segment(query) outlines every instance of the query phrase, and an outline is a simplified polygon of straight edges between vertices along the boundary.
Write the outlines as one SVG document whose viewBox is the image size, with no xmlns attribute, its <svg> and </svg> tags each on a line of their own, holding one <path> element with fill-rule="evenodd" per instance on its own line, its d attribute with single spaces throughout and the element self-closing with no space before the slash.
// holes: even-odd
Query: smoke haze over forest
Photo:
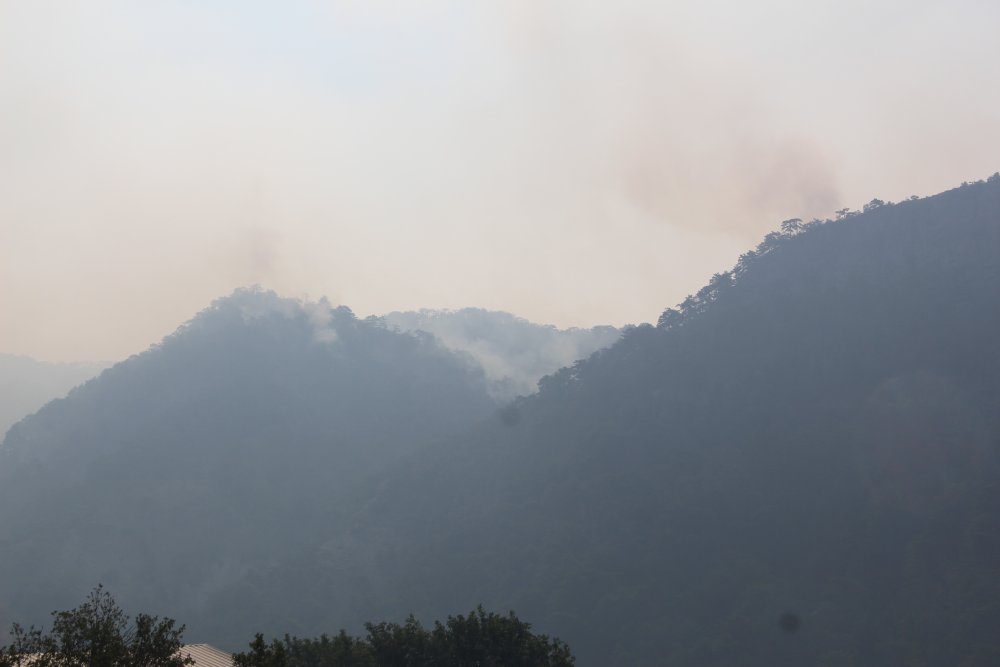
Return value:
<svg viewBox="0 0 1000 667">
<path fill-rule="evenodd" d="M 841 667 L 896 665 L 1000 666 L 1000 1 L 897 0 L 290 0 L 282 2 L 0 0 L 0 666 L 84 663 L 140 643 L 162 645 L 165 663 L 130 657 L 150 667 L 179 667 L 179 635 L 166 642 L 82 631 L 79 600 L 114 600 L 107 608 L 185 631 L 184 641 L 235 652 L 238 667 L 506 666 Z M 72 631 L 73 646 L 42 634 Z"/>
<path fill-rule="evenodd" d="M 356 631 L 364 619 L 433 619 L 477 607 L 518 611 L 539 631 L 566 640 L 583 665 L 675 665 L 679 667 L 948 664 L 993 665 L 1000 652 L 996 566 L 1000 553 L 1000 178 L 1000 173 L 931 197 L 890 204 L 877 202 L 833 220 L 784 224 L 651 325 L 562 331 L 485 309 L 403 312 L 359 319 L 346 305 L 291 299 L 263 289 L 241 289 L 214 301 L 156 345 L 115 365 L 10 427 L 0 444 L 0 633 L 14 621 L 37 625 L 102 581 L 130 609 L 153 609 L 186 623 L 190 639 L 237 651 L 258 631 L 270 637 Z"/>
<path fill-rule="evenodd" d="M 0 351 L 54 361 L 118 359 L 147 348 L 218 295 L 255 282 L 291 296 L 324 296 L 366 315 L 421 308 L 484 307 L 564 327 L 653 321 L 664 305 L 678 302 L 784 218 L 829 217 L 837 208 L 934 192 L 993 173 L 1000 150 L 1000 86 L 995 86 L 1000 6 L 991 2 L 761 2 L 508 2 L 301 2 L 274 7 L 264 3 L 4 2 L 0 11 Z"/>
</svg>

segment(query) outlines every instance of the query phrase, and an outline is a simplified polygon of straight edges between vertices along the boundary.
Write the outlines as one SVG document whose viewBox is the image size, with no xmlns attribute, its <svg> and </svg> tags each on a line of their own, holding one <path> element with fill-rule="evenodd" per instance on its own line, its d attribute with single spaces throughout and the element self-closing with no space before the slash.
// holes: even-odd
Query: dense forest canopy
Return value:
<svg viewBox="0 0 1000 667">
<path fill-rule="evenodd" d="M 627 328 L 617 343 L 542 379 L 538 391 L 497 411 L 482 369 L 428 337 L 405 335 L 327 304 L 317 311 L 264 293 L 242 292 L 220 301 L 154 350 L 129 360 L 11 429 L 0 452 L 0 563 L 12 576 L 0 579 L 0 615 L 40 613 L 98 578 L 114 577 L 117 590 L 188 620 L 192 638 L 237 648 L 250 633 L 316 635 L 338 627 L 359 630 L 361 618 L 442 618 L 460 608 L 517 609 L 541 631 L 567 640 L 583 664 L 720 665 L 996 664 L 1000 657 L 1000 491 L 1000 175 L 929 198 L 891 204 L 878 201 L 829 221 L 790 221 L 652 325 Z"/>
<path fill-rule="evenodd" d="M 259 632 L 249 644 L 249 650 L 230 656 L 208 645 L 192 646 L 183 643 L 185 627 L 173 619 L 142 613 L 130 617 L 102 585 L 98 585 L 77 608 L 52 612 L 51 629 L 13 624 L 10 645 L 0 645 L 0 667 L 183 667 L 203 663 L 206 652 L 215 665 L 224 660 L 235 667 L 468 667 L 473 665 L 513 667 L 572 667 L 576 662 L 569 647 L 561 640 L 537 633 L 514 613 L 500 614 L 478 607 L 467 615 L 456 614 L 427 628 L 411 615 L 405 622 L 366 622 L 364 636 L 352 636 L 342 629 L 335 635 L 323 634 L 315 638 L 285 637 L 267 642 Z"/>
<path fill-rule="evenodd" d="M 366 622 L 364 636 L 355 637 L 342 630 L 335 637 L 324 634 L 316 638 L 298 638 L 287 635 L 267 643 L 262 634 L 257 634 L 248 651 L 235 654 L 234 667 L 468 667 L 477 665 L 503 667 L 571 667 L 576 663 L 570 647 L 560 640 L 533 632 L 530 624 L 521 620 L 512 611 L 505 615 L 486 611 L 480 606 L 467 615 L 460 614 L 449 616 L 445 622 L 435 621 L 433 627 L 426 627 L 411 615 L 403 623 L 387 622 Z"/>
<path fill-rule="evenodd" d="M 492 416 L 496 408 L 478 367 L 442 348 L 432 337 L 398 334 L 325 303 L 305 304 L 258 290 L 243 290 L 216 302 L 148 352 L 130 358 L 11 428 L 0 451 L 0 561 L 6 571 L 22 574 L 0 578 L 0 616 L 21 608 L 30 622 L 72 592 L 80 595 L 97 580 L 116 588 L 129 606 L 166 607 L 175 618 L 204 605 L 213 595 L 270 568 L 298 545 L 308 544 L 354 511 L 345 503 L 370 475 L 402 452 Z"/>
</svg>

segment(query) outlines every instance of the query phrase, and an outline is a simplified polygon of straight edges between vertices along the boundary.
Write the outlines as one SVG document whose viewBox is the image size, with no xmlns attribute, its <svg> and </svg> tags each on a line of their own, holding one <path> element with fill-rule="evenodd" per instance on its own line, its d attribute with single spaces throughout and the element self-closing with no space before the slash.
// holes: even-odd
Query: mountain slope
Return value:
<svg viewBox="0 0 1000 667">
<path fill-rule="evenodd" d="M 72 388 L 96 376 L 108 364 L 94 363 L 48 363 L 26 357 L 4 354 L 0 354 L 0 438 L 16 422 L 37 410 L 51 400 L 62 397 Z"/>
<path fill-rule="evenodd" d="M 1000 178 L 928 198 L 889 206 L 874 202 L 865 213 L 805 226 L 792 223 L 661 320 L 660 326 L 632 328 L 617 345 L 543 380 L 539 394 L 520 401 L 496 422 L 452 443 L 423 452 L 391 474 L 334 557 L 322 551 L 301 558 L 331 591 L 377 585 L 391 593 L 356 612 L 371 617 L 408 609 L 429 617 L 479 602 L 513 609 L 573 645 L 582 664 L 719 665 L 995 664 L 1000 651 L 995 633 L 1000 617 Z"/>
<path fill-rule="evenodd" d="M 243 294 L 220 302 L 157 349 L 123 364 L 11 429 L 0 456 L 0 565 L 19 576 L 0 579 L 2 611 L 58 608 L 57 595 L 101 578 L 125 600 L 173 613 L 189 624 L 191 637 L 235 648 L 253 632 L 315 634 L 370 619 L 437 618 L 475 607 L 513 608 L 539 630 L 568 640 L 583 665 L 801 665 L 996 664 L 1000 651 L 1000 319 L 1000 177 L 925 199 L 881 205 L 822 224 L 789 224 L 652 326 L 629 328 L 617 344 L 541 380 L 539 391 L 494 414 L 482 378 L 427 337 L 405 336 L 338 311 Z"/>
<path fill-rule="evenodd" d="M 345 502 L 377 467 L 408 449 L 470 425 L 495 410 L 479 370 L 440 347 L 431 337 L 403 335 L 355 318 L 348 309 L 281 299 L 271 293 L 241 291 L 214 304 L 153 349 L 125 361 L 11 428 L 0 452 L 0 598 L 25 621 L 40 620 L 46 612 L 101 581 L 116 591 L 125 603 L 165 609 L 182 618 L 200 608 L 215 588 L 244 581 L 256 568 L 267 567 L 285 552 L 337 523 Z"/>
</svg>

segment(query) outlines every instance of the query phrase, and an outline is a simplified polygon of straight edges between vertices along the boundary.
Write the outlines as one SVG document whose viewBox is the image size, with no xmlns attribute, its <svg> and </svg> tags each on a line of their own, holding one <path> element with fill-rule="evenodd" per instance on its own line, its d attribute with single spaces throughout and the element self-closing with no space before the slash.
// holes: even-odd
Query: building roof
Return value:
<svg viewBox="0 0 1000 667">
<path fill-rule="evenodd" d="M 186 656 L 190 656 L 195 662 L 195 667 L 232 667 L 233 663 L 231 654 L 216 648 L 207 644 L 189 644 L 183 646 L 180 650 L 181 655 Z"/>
</svg>

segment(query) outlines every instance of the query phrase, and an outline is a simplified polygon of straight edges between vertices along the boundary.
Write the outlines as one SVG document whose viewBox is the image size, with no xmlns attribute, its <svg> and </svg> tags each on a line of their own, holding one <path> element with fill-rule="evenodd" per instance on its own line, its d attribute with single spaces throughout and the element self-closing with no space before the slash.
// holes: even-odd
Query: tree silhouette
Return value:
<svg viewBox="0 0 1000 667">
<path fill-rule="evenodd" d="M 99 584 L 89 595 L 83 604 L 72 610 L 52 613 L 54 619 L 51 632 L 47 633 L 33 627 L 25 629 L 15 623 L 12 630 L 13 643 L 0 649 L 0 667 L 28 665 L 35 667 L 78 667 L 85 665 L 92 667 L 182 667 L 193 663 L 193 659 L 180 655 L 184 626 L 177 627 L 173 619 L 138 614 L 133 623 L 104 588 Z"/>
</svg>

